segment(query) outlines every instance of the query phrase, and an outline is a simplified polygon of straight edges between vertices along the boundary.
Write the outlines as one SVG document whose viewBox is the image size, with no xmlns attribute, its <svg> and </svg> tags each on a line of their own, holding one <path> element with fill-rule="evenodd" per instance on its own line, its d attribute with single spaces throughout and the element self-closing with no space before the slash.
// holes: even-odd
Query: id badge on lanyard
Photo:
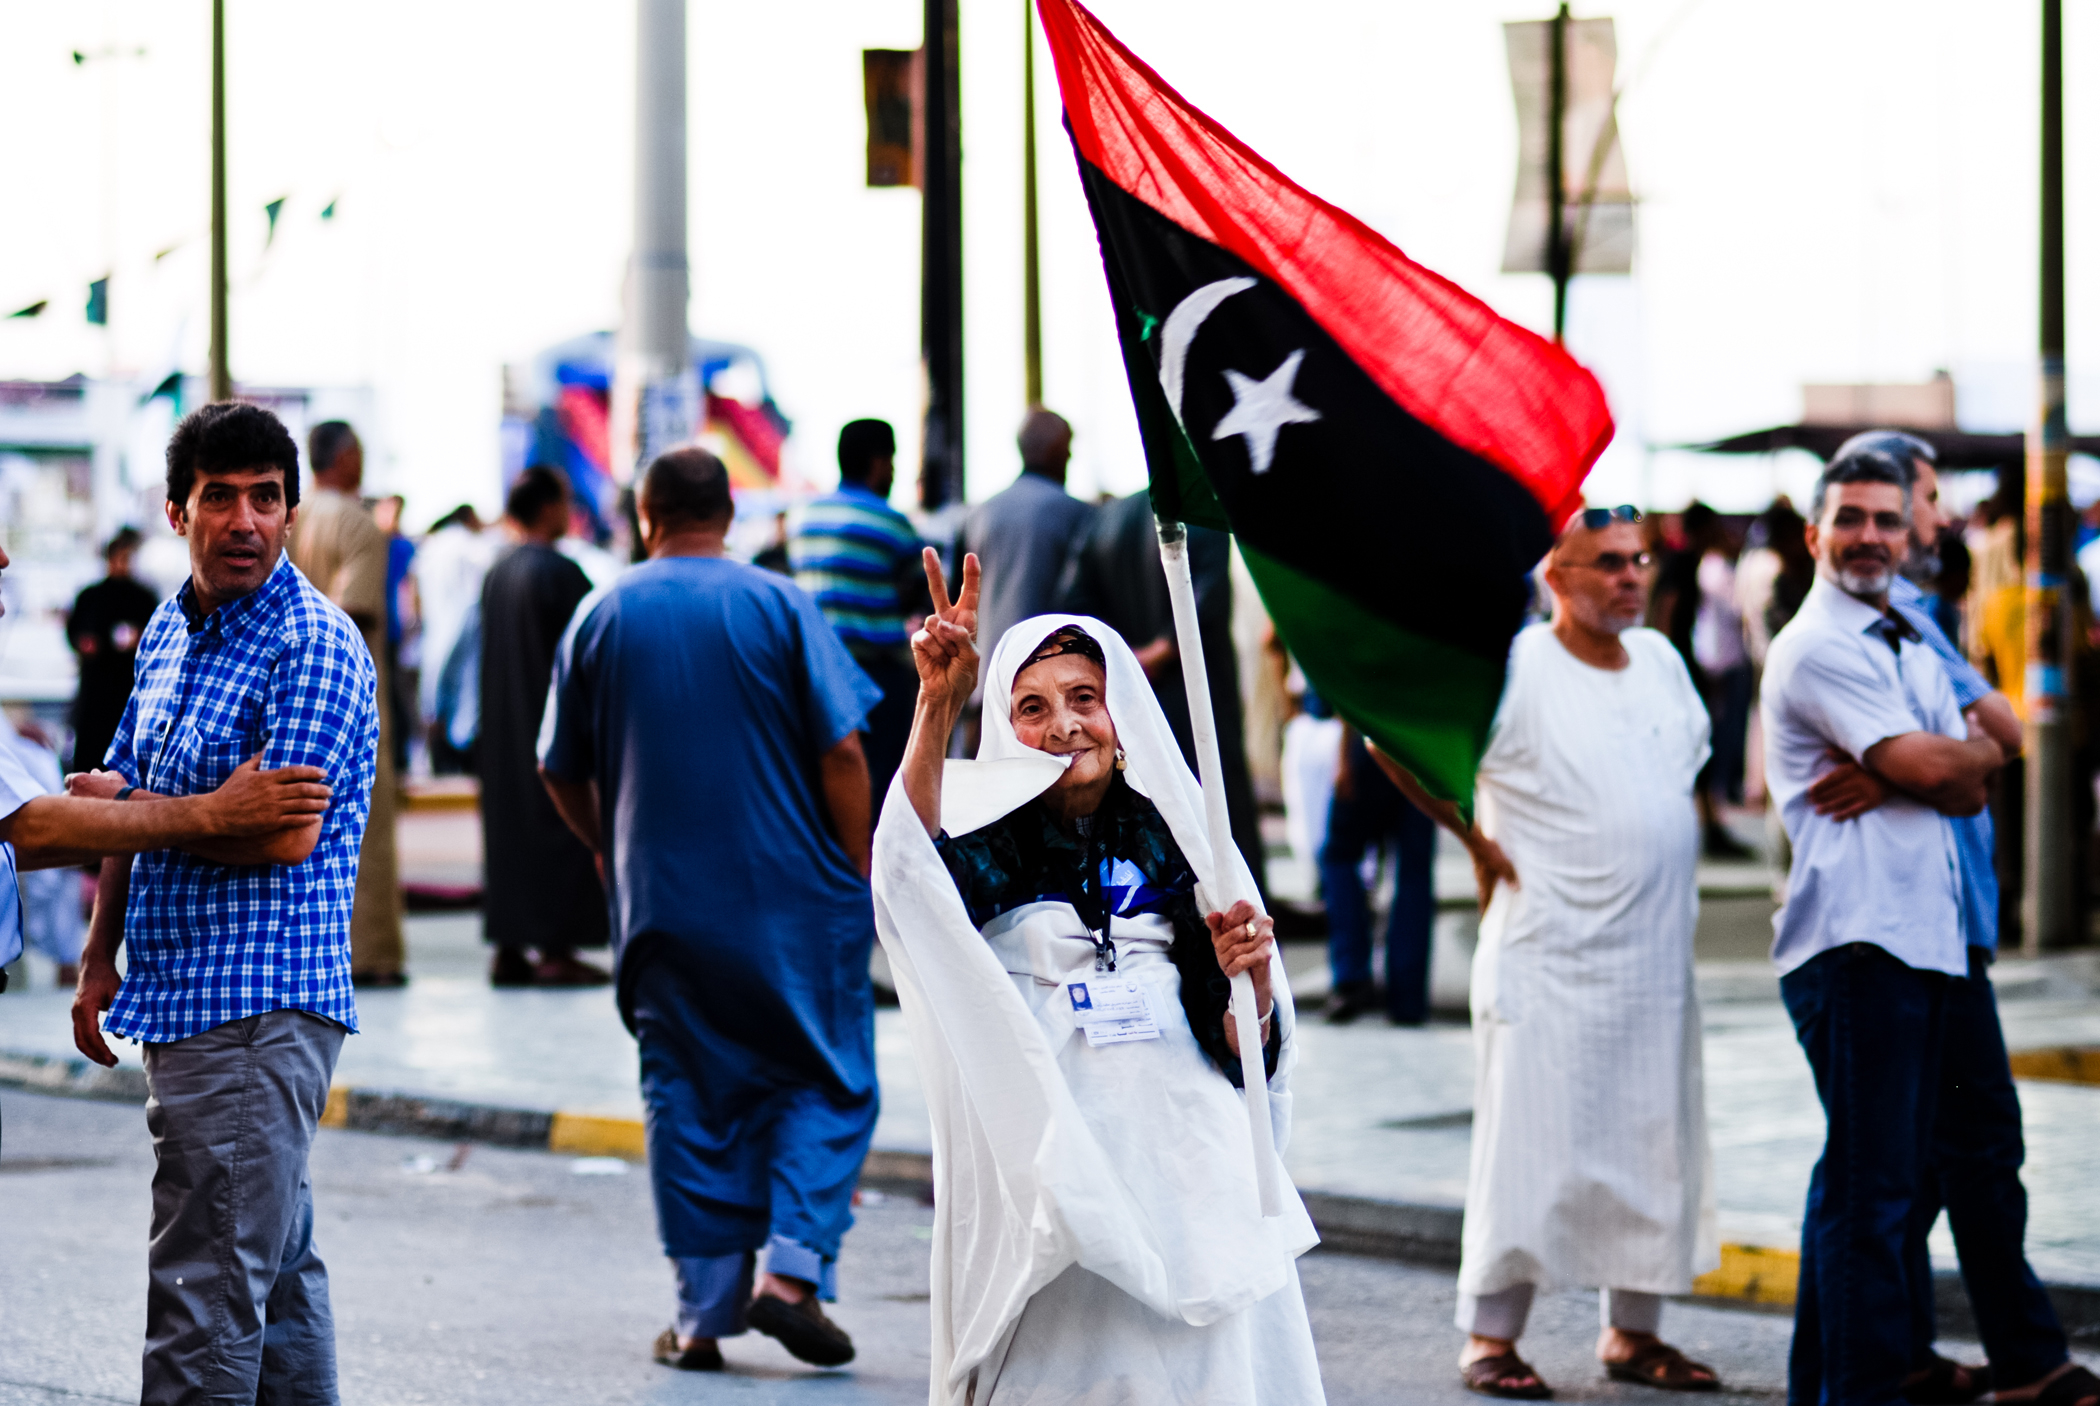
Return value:
<svg viewBox="0 0 2100 1406">
<path fill-rule="evenodd" d="M 1161 1031 L 1146 988 L 1125 976 L 1097 976 L 1090 980 L 1065 983 L 1065 994 L 1071 1005 L 1075 1023 L 1085 1031 L 1090 1047 L 1160 1038 Z"/>
</svg>

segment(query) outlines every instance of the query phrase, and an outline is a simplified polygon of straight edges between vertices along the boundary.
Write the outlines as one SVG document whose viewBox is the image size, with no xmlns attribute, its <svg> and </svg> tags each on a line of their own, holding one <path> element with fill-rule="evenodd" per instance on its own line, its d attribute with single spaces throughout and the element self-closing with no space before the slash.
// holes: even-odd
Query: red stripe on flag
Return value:
<svg viewBox="0 0 2100 1406">
<path fill-rule="evenodd" d="M 1420 266 L 1361 221 L 1304 190 L 1177 93 L 1074 0 L 1037 0 L 1070 124 L 1081 154 L 1129 193 L 1192 233 L 1232 252 L 1291 294 L 1401 407 L 1457 445 L 1509 472 L 1538 499 L 1557 529 L 1581 504 L 1581 482 L 1614 433 L 1608 405 L 1593 375 L 1552 342 L 1502 317 L 1456 284 Z"/>
</svg>

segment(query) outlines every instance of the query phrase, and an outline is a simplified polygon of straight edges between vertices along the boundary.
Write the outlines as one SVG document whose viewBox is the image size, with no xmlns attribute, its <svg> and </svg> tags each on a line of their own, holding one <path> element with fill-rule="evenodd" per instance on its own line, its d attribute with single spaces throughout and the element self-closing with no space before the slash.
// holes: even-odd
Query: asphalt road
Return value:
<svg viewBox="0 0 2100 1406">
<path fill-rule="evenodd" d="M 756 1334 L 726 1344 L 732 1371 L 716 1377 L 674 1373 L 649 1362 L 646 1349 L 671 1315 L 671 1275 L 656 1246 L 646 1178 L 639 1167 L 598 1175 L 572 1157 L 324 1131 L 313 1156 L 321 1248 L 331 1267 L 346 1404 L 419 1403 L 545 1403 L 819 1403 L 828 1406 L 926 1402 L 928 1209 L 896 1197 L 865 1207 L 847 1245 L 835 1315 L 856 1337 L 860 1358 L 845 1372 L 811 1371 Z M 0 1406 L 137 1400 L 151 1152 L 139 1108 L 0 1091 Z M 1456 1385 L 1452 1276 L 1443 1272 L 1318 1251 L 1300 1262 L 1331 1403 L 1478 1402 Z M 1673 1304 L 1664 1332 L 1720 1371 L 1732 1392 L 1709 1402 L 1779 1398 L 1789 1324 L 1783 1317 Z M 1648 1389 L 1606 1383 L 1591 1357 L 1597 1322 L 1593 1295 L 1561 1294 L 1540 1300 L 1524 1351 L 1565 1400 L 1664 1403 Z"/>
</svg>

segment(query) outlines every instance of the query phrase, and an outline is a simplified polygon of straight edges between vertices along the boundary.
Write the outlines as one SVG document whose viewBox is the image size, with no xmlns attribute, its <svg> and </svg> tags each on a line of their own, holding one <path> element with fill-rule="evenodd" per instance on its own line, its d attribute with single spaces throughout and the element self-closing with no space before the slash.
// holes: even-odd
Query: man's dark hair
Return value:
<svg viewBox="0 0 2100 1406">
<path fill-rule="evenodd" d="M 684 446 L 659 455 L 645 470 L 637 496 L 641 510 L 660 528 L 675 525 L 702 525 L 730 516 L 734 510 L 727 470 L 720 459 L 700 446 Z"/>
<path fill-rule="evenodd" d="M 142 544 L 143 538 L 137 529 L 127 525 L 119 529 L 104 546 L 102 553 L 106 560 L 122 552 L 136 552 Z"/>
<path fill-rule="evenodd" d="M 1706 538 L 1718 520 L 1718 515 L 1715 510 L 1701 501 L 1695 500 L 1681 514 L 1681 527 L 1687 539 L 1695 545 L 1704 545 Z"/>
<path fill-rule="evenodd" d="M 1916 459 L 1936 463 L 1936 451 L 1924 440 L 1899 431 L 1866 431 L 1847 440 L 1832 457 L 1818 480 L 1812 502 L 1810 520 L 1821 523 L 1830 485 L 1857 483 L 1886 483 L 1900 487 L 1906 516 L 1910 513 Z"/>
<path fill-rule="evenodd" d="M 1038 405 L 1027 413 L 1017 435 L 1017 445 L 1024 469 L 1054 470 L 1062 464 L 1055 456 L 1060 447 L 1068 453 L 1072 434 L 1071 426 L 1063 417 Z"/>
<path fill-rule="evenodd" d="M 206 404 L 179 421 L 166 450 L 166 492 L 168 501 L 185 510 L 198 475 L 275 466 L 281 471 L 287 508 L 297 507 L 299 500 L 298 447 L 280 419 L 264 408 L 247 402 L 225 401 Z"/>
<path fill-rule="evenodd" d="M 428 532 L 434 533 L 456 525 L 465 525 L 478 532 L 481 525 L 478 513 L 471 504 L 461 504 L 431 524 Z"/>
<path fill-rule="evenodd" d="M 569 494 L 566 478 L 557 470 L 542 463 L 526 468 L 510 489 L 506 498 L 505 513 L 520 524 L 533 524 L 549 506 L 567 501 Z"/>
<path fill-rule="evenodd" d="M 308 463 L 310 471 L 317 474 L 327 471 L 343 451 L 356 440 L 355 432 L 346 421 L 330 420 L 315 425 L 310 429 L 308 439 Z"/>
<path fill-rule="evenodd" d="M 861 484 L 868 482 L 874 461 L 885 456 L 893 457 L 896 450 L 895 432 L 888 423 L 879 419 L 861 419 L 847 423 L 840 432 L 837 454 L 842 482 Z"/>
</svg>

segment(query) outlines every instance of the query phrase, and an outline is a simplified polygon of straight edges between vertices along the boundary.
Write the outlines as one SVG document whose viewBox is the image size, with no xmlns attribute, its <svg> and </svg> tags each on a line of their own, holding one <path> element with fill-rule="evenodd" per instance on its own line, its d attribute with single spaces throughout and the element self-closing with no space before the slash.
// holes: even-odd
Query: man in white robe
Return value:
<svg viewBox="0 0 2100 1406">
<path fill-rule="evenodd" d="M 1699 823 L 1692 789 L 1709 751 L 1709 718 L 1680 659 L 1663 634 L 1641 627 L 1649 579 L 1637 512 L 1587 509 L 1557 543 L 1543 576 L 1556 604 L 1552 621 L 1525 629 L 1513 644 L 1507 685 L 1478 775 L 1478 824 L 1463 825 L 1454 805 L 1429 801 L 1403 772 L 1394 777 L 1467 843 L 1485 905 L 1472 981 L 1477 1097 L 1456 1324 L 1470 1335 L 1460 1362 L 1467 1387 L 1490 1395 L 1536 1399 L 1551 1391 L 1515 1351 L 1537 1289 L 1592 1285 L 1604 1291 L 1598 1355 L 1613 1378 L 1680 1390 L 1715 1390 L 1716 1376 L 1658 1338 L 1663 1295 L 1689 1293 L 1693 1277 L 1718 1263 L 1693 956 Z"/>
</svg>

